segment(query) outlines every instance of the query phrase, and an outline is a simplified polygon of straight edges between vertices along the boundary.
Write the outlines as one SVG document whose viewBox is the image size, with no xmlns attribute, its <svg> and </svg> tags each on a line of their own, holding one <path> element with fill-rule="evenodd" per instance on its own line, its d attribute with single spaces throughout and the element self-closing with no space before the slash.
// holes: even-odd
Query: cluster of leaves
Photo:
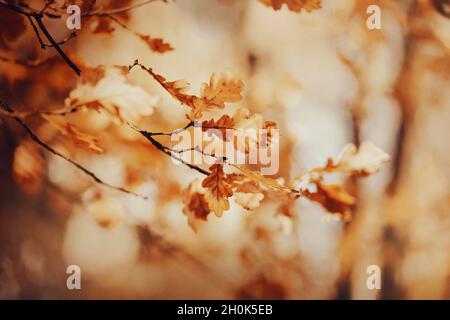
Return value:
<svg viewBox="0 0 450 320">
<path fill-rule="evenodd" d="M 336 163 L 330 158 L 324 167 L 315 168 L 306 174 L 296 179 L 296 183 L 286 183 L 281 179 L 274 179 L 263 175 L 257 170 L 252 170 L 245 166 L 228 163 L 226 158 L 217 157 L 217 162 L 209 167 L 209 172 L 202 182 L 195 181 L 185 190 L 183 200 L 185 206 L 183 211 L 187 216 L 192 227 L 196 229 L 199 221 L 207 219 L 208 214 L 212 212 L 220 218 L 230 207 L 229 198 L 235 195 L 236 203 L 248 210 L 252 210 L 258 207 L 268 192 L 280 192 L 289 197 L 305 197 L 320 204 L 331 213 L 335 213 L 346 220 L 350 218 L 351 207 L 355 202 L 355 198 L 344 190 L 343 184 L 328 184 L 324 182 L 325 174 L 342 173 L 352 176 L 367 176 L 377 172 L 380 165 L 389 159 L 388 155 L 370 142 L 364 142 L 358 149 L 352 144 L 345 147 Z M 162 87 L 183 105 L 189 106 L 190 111 L 186 116 L 192 123 L 204 118 L 208 112 L 214 109 L 223 109 L 226 103 L 239 102 L 242 98 L 243 82 L 235 77 L 213 75 L 208 83 L 204 83 L 199 96 L 186 93 L 188 86 L 185 80 L 169 81 L 151 69 L 135 61 L 130 70 L 137 66 L 149 73 Z M 257 114 L 250 115 L 249 110 L 240 107 L 234 115 L 224 114 L 217 120 L 211 118 L 201 122 L 203 130 L 215 129 L 220 132 L 219 137 L 225 140 L 222 130 L 243 128 L 250 129 L 268 129 L 278 127 L 274 121 L 263 121 L 261 115 Z M 248 153 L 248 148 L 233 144 L 240 151 Z M 257 144 L 258 148 L 267 147 L 267 143 L 272 143 L 268 138 L 265 145 Z M 308 185 L 304 188 L 295 188 L 295 185 Z M 225 173 L 225 167 L 231 169 L 230 173 Z M 190 151 L 203 152 L 201 148 Z"/>
<path fill-rule="evenodd" d="M 81 16 L 83 23 L 89 25 L 91 31 L 95 34 L 103 34 L 112 35 L 115 29 L 113 25 L 117 25 L 128 31 L 146 44 L 151 51 L 158 53 L 162 53 L 173 50 L 172 46 L 161 38 L 155 37 L 138 32 L 131 29 L 125 24 L 128 19 L 128 11 L 153 1 L 145 1 L 137 5 L 133 5 L 131 0 L 108 1 L 109 6 L 106 9 L 99 1 L 93 0 L 63 1 L 47 0 L 43 1 L 42 8 L 38 9 L 27 3 L 21 1 L 9 0 L 2 0 L 0 3 L 0 49 L 10 49 L 9 44 L 23 35 L 30 29 L 34 32 L 41 48 L 54 48 L 58 53 L 75 72 L 79 75 L 81 74 L 81 69 L 65 52 L 61 47 L 77 36 L 80 31 L 74 30 L 64 39 L 60 41 L 56 41 L 44 22 L 48 19 L 58 20 L 64 27 L 68 18 L 67 11 L 68 6 L 72 4 L 78 5 L 81 10 Z M 19 59 L 6 56 L 0 54 L 0 60 L 7 61 L 12 61 L 21 64 L 34 66 L 43 62 L 41 61 L 23 61 Z"/>
<path fill-rule="evenodd" d="M 170 81 L 150 68 L 136 61 L 130 67 L 114 67 L 106 70 L 104 66 L 89 67 L 76 57 L 64 54 L 61 49 L 61 54 L 65 61 L 70 61 L 82 75 L 76 88 L 71 91 L 63 110 L 51 112 L 39 112 L 40 116 L 63 136 L 67 137 L 78 147 L 100 154 L 105 151 L 99 144 L 99 137 L 83 132 L 64 119 L 66 115 L 86 109 L 105 113 L 116 120 L 116 124 L 128 126 L 142 135 L 158 150 L 204 175 L 203 180 L 194 180 L 183 193 L 184 211 L 192 228 L 196 229 L 199 223 L 207 220 L 210 212 L 220 217 L 230 209 L 230 198 L 234 197 L 236 203 L 246 210 L 256 209 L 266 197 L 277 193 L 285 203 L 302 196 L 320 204 L 328 211 L 346 219 L 350 217 L 351 208 L 356 198 L 347 192 L 342 184 L 330 184 L 325 182 L 327 175 L 335 173 L 358 177 L 374 174 L 381 164 L 389 159 L 388 155 L 369 142 L 362 143 L 358 149 L 353 145 L 346 146 L 337 161 L 329 159 L 325 166 L 316 168 L 290 182 L 265 176 L 256 168 L 231 163 L 224 157 L 204 153 L 203 146 L 196 146 L 188 150 L 175 150 L 157 140 L 157 136 L 170 136 L 181 131 L 199 127 L 204 131 L 214 129 L 218 138 L 226 140 L 225 130 L 251 129 L 258 130 L 264 129 L 269 133 L 261 140 L 254 141 L 257 148 L 266 148 L 277 142 L 272 139 L 271 130 L 278 128 L 275 122 L 266 120 L 259 114 L 252 114 L 244 107 L 237 108 L 233 114 L 224 112 L 226 104 L 242 102 L 244 85 L 238 77 L 227 74 L 213 74 L 208 82 L 202 85 L 199 95 L 189 94 L 189 84 L 183 80 Z M 183 129 L 171 132 L 155 132 L 138 129 L 133 122 L 143 116 L 149 116 L 156 101 L 141 88 L 128 82 L 127 75 L 134 67 L 139 67 L 150 75 L 165 90 L 182 105 L 188 108 L 186 116 L 188 122 Z M 81 1 L 87 17 L 95 19 L 94 33 L 113 33 L 113 22 L 128 30 L 146 42 L 151 50 L 162 53 L 172 50 L 171 46 L 160 39 L 142 35 L 131 30 L 116 17 L 126 18 L 125 14 L 130 5 L 121 3 L 119 8 L 107 10 L 97 5 L 95 1 Z M 0 4 L 21 18 L 28 17 L 33 25 L 34 18 L 54 48 L 60 48 L 42 24 L 43 17 L 61 17 L 67 2 L 62 5 L 49 0 L 40 12 L 22 4 L 9 1 Z M 124 192 L 137 195 L 132 191 L 108 184 L 84 167 L 60 153 L 40 139 L 24 122 L 25 118 L 36 113 L 18 112 L 3 103 L 0 114 L 11 117 L 28 132 L 32 140 L 47 150 L 71 163 L 102 185 Z M 309 11 L 320 8 L 320 0 L 259 0 L 277 10 L 285 3 L 291 11 Z M 29 158 L 29 148 L 25 148 L 16 154 L 20 158 L 16 162 L 15 171 L 18 177 L 29 179 L 43 171 L 42 165 L 24 169 L 22 158 Z M 213 158 L 216 162 L 206 169 L 186 161 L 180 156 L 185 152 L 198 152 Z M 249 144 L 233 143 L 236 152 L 249 153 Z M 123 97 L 133 98 L 134 112 L 129 109 L 130 101 Z M 221 116 L 213 118 L 211 111 Z M 0 40 L 6 36 L 0 33 Z"/>
</svg>

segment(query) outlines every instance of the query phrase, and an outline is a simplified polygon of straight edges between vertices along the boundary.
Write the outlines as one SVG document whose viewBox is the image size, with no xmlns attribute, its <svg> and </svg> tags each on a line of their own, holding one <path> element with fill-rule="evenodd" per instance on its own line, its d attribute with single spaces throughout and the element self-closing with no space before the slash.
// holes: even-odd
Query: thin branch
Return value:
<svg viewBox="0 0 450 320">
<path fill-rule="evenodd" d="M 148 141 L 150 141 L 155 148 L 172 158 L 176 160 L 190 168 L 197 171 L 198 172 L 205 175 L 210 175 L 209 171 L 203 169 L 199 167 L 187 162 L 173 153 L 175 151 L 170 148 L 165 146 L 158 141 L 152 136 L 156 135 L 154 133 L 143 130 L 140 129 L 133 124 L 129 122 L 127 122 L 128 126 L 145 137 Z M 179 129 L 181 130 L 185 130 L 191 126 L 193 125 L 189 124 L 183 129 Z"/>
<path fill-rule="evenodd" d="M 142 198 L 146 200 L 149 198 L 143 195 L 138 194 L 125 188 L 112 185 L 104 181 L 92 172 L 80 164 L 62 154 L 46 143 L 41 140 L 28 125 L 26 125 L 20 117 L 14 116 L 12 118 L 29 134 L 30 138 L 40 146 L 48 151 L 53 154 L 63 159 L 73 165 L 78 169 L 93 179 L 97 183 L 111 189 Z M 1 100 L 0 101 L 0 106 L 5 110 L 10 113 L 14 113 L 13 109 Z"/>
<path fill-rule="evenodd" d="M 42 49 L 45 49 L 46 47 L 46 46 L 43 41 L 40 35 L 39 31 L 32 18 L 33 17 L 29 15 L 25 16 L 27 17 L 37 38 Z"/>
<path fill-rule="evenodd" d="M 25 4 L 21 4 L 21 6 L 18 6 L 12 3 L 1 1 L 0 5 L 9 10 L 14 11 L 27 17 L 29 21 L 32 26 L 42 48 L 45 49 L 46 45 L 45 44 L 40 36 L 39 30 L 36 30 L 38 26 L 45 36 L 50 43 L 56 50 L 63 59 L 77 74 L 79 76 L 81 75 L 81 71 L 75 64 L 64 52 L 59 45 L 54 39 L 47 29 L 41 19 L 45 16 L 38 11 L 32 10 Z M 24 10 L 25 7 L 28 10 Z M 37 27 L 36 26 L 35 23 L 37 23 Z"/>
<path fill-rule="evenodd" d="M 180 129 L 170 132 L 145 132 L 148 134 L 152 136 L 170 136 L 178 134 L 188 129 L 188 128 L 197 126 L 197 123 L 193 121 L 190 121 L 186 126 Z"/>
<path fill-rule="evenodd" d="M 175 155 L 171 150 L 171 149 L 161 144 L 160 142 L 153 138 L 153 136 L 145 131 L 137 131 L 140 133 L 158 149 L 167 155 L 185 165 L 190 168 L 195 170 L 200 173 L 207 176 L 211 173 L 210 172 L 192 164 Z"/>
<path fill-rule="evenodd" d="M 64 52 L 48 31 L 43 22 L 42 21 L 42 16 L 35 14 L 33 16 L 39 27 L 44 34 L 48 40 L 60 55 L 67 64 L 76 72 L 78 76 L 81 76 L 81 71 L 75 64 Z"/>
</svg>

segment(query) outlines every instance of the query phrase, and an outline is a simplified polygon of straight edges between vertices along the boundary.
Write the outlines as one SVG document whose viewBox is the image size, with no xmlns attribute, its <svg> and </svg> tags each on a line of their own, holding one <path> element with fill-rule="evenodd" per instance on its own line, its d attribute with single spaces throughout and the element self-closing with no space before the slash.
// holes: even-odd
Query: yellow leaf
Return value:
<svg viewBox="0 0 450 320">
<path fill-rule="evenodd" d="M 232 165 L 236 168 L 240 170 L 243 174 L 249 178 L 257 181 L 264 184 L 265 185 L 281 191 L 291 192 L 292 190 L 288 187 L 279 183 L 277 180 L 263 176 L 259 171 L 253 171 L 249 169 L 244 166 Z"/>
<path fill-rule="evenodd" d="M 73 125 L 63 120 L 58 116 L 48 115 L 42 114 L 41 116 L 46 120 L 62 134 L 67 137 L 71 139 L 77 146 L 99 153 L 103 153 L 104 149 L 97 145 L 98 141 L 97 137 L 84 133 L 80 131 Z"/>
<path fill-rule="evenodd" d="M 231 177 L 228 177 L 223 170 L 223 164 L 215 164 L 210 167 L 210 175 L 203 180 L 202 185 L 206 190 L 205 197 L 208 203 L 209 207 L 218 217 L 222 216 L 223 212 L 229 209 L 229 205 L 228 198 L 233 195 L 233 192 L 231 184 L 232 180 Z"/>
</svg>

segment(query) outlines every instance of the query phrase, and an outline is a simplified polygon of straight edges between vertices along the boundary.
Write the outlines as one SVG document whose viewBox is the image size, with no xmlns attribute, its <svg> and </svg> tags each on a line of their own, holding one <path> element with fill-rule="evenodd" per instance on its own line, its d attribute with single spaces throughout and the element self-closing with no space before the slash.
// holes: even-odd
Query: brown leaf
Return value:
<svg viewBox="0 0 450 320">
<path fill-rule="evenodd" d="M 235 122 L 233 118 L 225 114 L 216 121 L 213 120 L 215 119 L 211 119 L 202 123 L 202 131 L 204 132 L 208 132 L 209 135 L 213 134 L 225 141 L 230 141 L 228 140 L 232 137 L 227 137 L 227 130 L 233 129 Z"/>
<path fill-rule="evenodd" d="M 241 93 L 243 89 L 244 85 L 242 81 L 235 77 L 230 77 L 223 74 L 219 76 L 217 74 L 213 74 L 210 79 L 210 83 L 204 83 L 201 90 L 201 96 L 202 100 L 206 101 L 210 107 L 213 106 L 220 108 L 224 108 L 225 103 L 232 103 L 239 102 L 242 98 Z"/>
<path fill-rule="evenodd" d="M 183 191 L 183 203 L 184 205 L 183 212 L 187 217 L 189 226 L 195 231 L 197 231 L 199 224 L 207 220 L 207 216 L 209 215 L 210 211 L 209 206 L 204 194 L 204 190 L 201 186 L 199 180 L 195 180 L 197 181 L 192 182 L 187 189 Z"/>
<path fill-rule="evenodd" d="M 188 117 L 192 120 L 201 118 L 204 111 L 215 108 L 224 108 L 225 103 L 231 103 L 240 101 L 242 99 L 241 92 L 244 86 L 241 80 L 223 75 L 219 77 L 213 74 L 209 83 L 204 83 L 201 90 L 201 97 L 185 93 L 190 84 L 183 80 L 171 81 L 167 81 L 165 77 L 154 72 L 153 69 L 145 67 L 136 60 L 133 65 L 129 67 L 129 71 L 135 66 L 139 66 L 146 71 L 169 93 L 182 104 L 191 108 L 191 112 Z"/>
<path fill-rule="evenodd" d="M 209 207 L 218 217 L 222 216 L 223 212 L 229 209 L 229 203 L 228 198 L 232 196 L 233 194 L 232 186 L 231 185 L 232 181 L 231 177 L 228 177 L 223 170 L 223 164 L 215 164 L 210 167 L 210 175 L 203 180 L 202 185 L 206 190 L 205 197 L 208 203 Z"/>
<path fill-rule="evenodd" d="M 339 214 L 345 219 L 349 219 L 351 212 L 351 207 L 355 202 L 355 198 L 344 190 L 342 186 L 337 184 L 325 184 L 320 181 L 316 181 L 317 191 L 315 192 L 311 192 L 307 190 L 303 190 L 302 194 L 312 201 L 320 203 L 328 212 L 332 213 Z"/>
<path fill-rule="evenodd" d="M 165 52 L 174 50 L 172 46 L 168 43 L 164 42 L 165 41 L 161 38 L 153 38 L 147 35 L 139 35 L 140 39 L 145 42 L 152 51 L 160 53 L 164 53 Z"/>
<path fill-rule="evenodd" d="M 234 167 L 238 169 L 247 177 L 251 179 L 259 182 L 267 186 L 280 191 L 291 192 L 291 188 L 288 187 L 280 183 L 276 180 L 271 178 L 266 177 L 263 175 L 258 171 L 253 171 L 249 169 L 244 166 L 233 165 Z"/>
<path fill-rule="evenodd" d="M 59 116 L 47 115 L 43 114 L 40 116 L 47 121 L 54 127 L 63 135 L 68 137 L 78 146 L 86 149 L 92 151 L 99 153 L 103 153 L 104 149 L 97 145 L 98 141 L 98 138 L 94 136 L 81 132 L 73 125 L 64 121 Z"/>
</svg>

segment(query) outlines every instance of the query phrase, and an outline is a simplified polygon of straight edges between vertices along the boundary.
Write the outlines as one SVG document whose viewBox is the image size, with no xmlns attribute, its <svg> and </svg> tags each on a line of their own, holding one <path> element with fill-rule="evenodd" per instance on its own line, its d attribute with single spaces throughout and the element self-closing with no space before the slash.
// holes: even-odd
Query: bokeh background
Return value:
<svg viewBox="0 0 450 320">
<path fill-rule="evenodd" d="M 106 151 L 102 156 L 76 148 L 38 118 L 26 120 L 50 144 L 75 159 L 112 184 L 129 186 L 151 197 L 147 201 L 100 187 L 67 163 L 39 149 L 11 119 L 0 118 L 0 299 L 138 298 L 232 299 L 239 298 L 313 299 L 450 299 L 450 19 L 428 0 L 324 0 L 319 11 L 295 13 L 285 7 L 277 12 L 255 0 L 179 0 L 167 3 L 157 1 L 129 12 L 126 25 L 135 31 L 164 38 L 176 49 L 161 55 L 148 50 L 147 46 L 120 27 L 110 35 L 92 33 L 82 19 L 82 31 L 63 49 L 82 58 L 88 65 L 130 65 L 136 58 L 169 79 L 187 79 L 196 93 L 213 72 L 230 71 L 239 74 L 246 86 L 243 106 L 279 123 L 282 144 L 280 176 L 289 180 L 325 163 L 328 157 L 335 157 L 346 144 L 370 140 L 388 152 L 393 159 L 371 178 L 347 181 L 348 189 L 359 198 L 349 223 L 332 218 L 321 207 L 304 199 L 279 205 L 275 199 L 267 199 L 252 213 L 232 204 L 231 210 L 219 218 L 212 215 L 194 233 L 183 213 L 182 190 L 199 175 L 185 167 L 177 166 L 130 130 L 100 112 L 88 111 L 67 116 L 77 127 L 97 135 Z M 0 88 L 2 97 L 21 110 L 54 110 L 62 108 L 67 97 L 91 94 L 76 92 L 76 78 L 64 63 L 51 62 L 54 50 L 41 50 L 31 30 L 3 48 L 1 52 L 21 59 L 51 59 L 36 68 L 0 60 Z M 122 75 L 107 70 L 101 94 L 124 107 L 130 118 L 148 127 L 165 130 L 180 127 L 185 121 L 184 111 L 144 72 L 133 72 L 126 83 Z M 82 267 L 82 290 L 69 291 L 66 287 L 66 266 L 74 264 Z M 366 8 L 373 3 L 381 6 L 382 30 L 368 30 Z M 368 290 L 366 268 L 375 264 L 382 270 L 382 290 Z M 56 21 L 47 21 L 56 38 L 62 38 L 69 32 Z"/>
</svg>

